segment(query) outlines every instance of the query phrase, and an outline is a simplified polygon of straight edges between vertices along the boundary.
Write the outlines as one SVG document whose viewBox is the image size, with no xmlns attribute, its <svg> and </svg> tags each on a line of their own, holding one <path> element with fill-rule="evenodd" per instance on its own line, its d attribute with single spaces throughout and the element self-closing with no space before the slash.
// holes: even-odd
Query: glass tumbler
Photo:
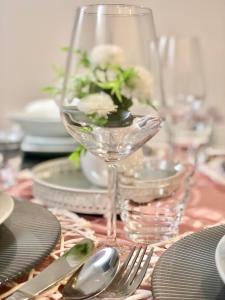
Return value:
<svg viewBox="0 0 225 300">
<path fill-rule="evenodd" d="M 15 131 L 11 130 L 0 130 L 0 187 L 7 188 L 11 186 L 15 183 L 16 176 L 18 172 L 20 169 L 22 161 L 22 153 L 20 149 L 20 147 L 22 136 L 21 134 Z"/>
<path fill-rule="evenodd" d="M 178 234 L 179 227 L 188 198 L 189 200 L 190 178 L 185 171 L 183 175 L 179 180 L 178 188 L 171 192 L 170 195 L 166 195 L 165 191 L 165 187 L 169 188 L 164 179 L 164 184 L 157 184 L 159 190 L 158 194 L 163 196 L 161 197 L 153 198 L 152 196 L 156 194 L 156 186 L 151 182 L 144 179 L 142 183 L 140 178 L 135 178 L 127 180 L 126 176 L 122 175 L 119 186 L 120 192 L 120 202 L 121 218 L 124 224 L 125 235 L 131 240 L 138 243 L 145 243 L 143 244 L 155 243 L 172 238 Z"/>
</svg>

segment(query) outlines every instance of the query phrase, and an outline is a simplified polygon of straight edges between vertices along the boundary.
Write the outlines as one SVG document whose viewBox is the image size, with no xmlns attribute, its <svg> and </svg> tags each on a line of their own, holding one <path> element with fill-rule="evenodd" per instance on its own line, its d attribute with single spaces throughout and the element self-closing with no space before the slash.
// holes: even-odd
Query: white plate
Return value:
<svg viewBox="0 0 225 300">
<path fill-rule="evenodd" d="M 4 192 L 0 191 L 0 224 L 2 224 L 11 214 L 14 208 L 14 202 L 12 198 Z"/>
<path fill-rule="evenodd" d="M 33 168 L 33 195 L 45 205 L 52 207 L 64 208 L 75 212 L 87 214 L 104 214 L 107 208 L 107 190 L 98 188 L 89 182 L 83 174 L 81 170 L 75 166 L 68 158 L 62 158 L 58 159 L 55 159 L 44 162 L 37 165 Z"/>
<path fill-rule="evenodd" d="M 219 274 L 221 278 L 225 285 L 225 236 L 223 236 L 219 242 L 216 248 L 215 256 L 216 266 Z"/>
<path fill-rule="evenodd" d="M 30 136 L 26 136 L 23 141 L 21 147 L 22 151 L 26 152 L 39 153 L 69 153 L 73 152 L 77 145 L 73 138 L 69 137 L 42 137 Z"/>
</svg>

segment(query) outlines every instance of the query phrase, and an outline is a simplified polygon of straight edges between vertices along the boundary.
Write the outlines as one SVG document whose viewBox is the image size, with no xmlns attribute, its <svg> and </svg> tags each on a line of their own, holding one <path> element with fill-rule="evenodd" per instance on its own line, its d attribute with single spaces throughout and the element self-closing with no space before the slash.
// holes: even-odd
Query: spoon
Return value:
<svg viewBox="0 0 225 300">
<path fill-rule="evenodd" d="M 116 249 L 111 247 L 107 247 L 97 252 L 91 257 L 87 261 L 81 269 L 80 272 L 75 274 L 68 282 L 65 286 L 63 290 L 63 295 L 64 299 L 85 299 L 90 298 L 96 296 L 106 289 L 115 277 L 118 268 L 119 262 L 119 255 Z"/>
</svg>

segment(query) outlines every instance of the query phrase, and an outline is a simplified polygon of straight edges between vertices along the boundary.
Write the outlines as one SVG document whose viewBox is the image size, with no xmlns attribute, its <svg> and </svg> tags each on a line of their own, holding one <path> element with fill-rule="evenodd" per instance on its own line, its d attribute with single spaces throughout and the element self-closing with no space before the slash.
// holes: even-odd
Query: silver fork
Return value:
<svg viewBox="0 0 225 300">
<path fill-rule="evenodd" d="M 134 247 L 129 254 L 117 274 L 113 281 L 107 289 L 97 296 L 100 298 L 112 298 L 123 299 L 128 296 L 133 294 L 137 289 L 140 285 L 143 280 L 148 268 L 153 252 L 153 248 L 147 253 L 147 247 L 137 247 L 139 248 Z M 145 259 L 145 254 L 147 255 Z"/>
</svg>

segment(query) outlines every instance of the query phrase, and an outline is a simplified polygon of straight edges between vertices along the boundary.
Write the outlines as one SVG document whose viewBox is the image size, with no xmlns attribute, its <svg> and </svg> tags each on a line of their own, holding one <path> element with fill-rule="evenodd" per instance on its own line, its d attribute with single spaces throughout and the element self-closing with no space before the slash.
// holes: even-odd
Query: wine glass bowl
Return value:
<svg viewBox="0 0 225 300">
<path fill-rule="evenodd" d="M 73 137 L 77 141 L 81 144 L 93 154 L 100 157 L 107 162 L 114 162 L 125 158 L 141 147 L 147 141 L 157 133 L 160 128 L 161 121 L 160 117 L 145 115 L 147 116 L 134 116 L 131 124 L 123 127 L 101 127 L 89 122 L 78 121 L 78 116 L 76 119 L 77 110 L 67 109 L 62 111 L 62 119 L 67 130 Z"/>
</svg>

